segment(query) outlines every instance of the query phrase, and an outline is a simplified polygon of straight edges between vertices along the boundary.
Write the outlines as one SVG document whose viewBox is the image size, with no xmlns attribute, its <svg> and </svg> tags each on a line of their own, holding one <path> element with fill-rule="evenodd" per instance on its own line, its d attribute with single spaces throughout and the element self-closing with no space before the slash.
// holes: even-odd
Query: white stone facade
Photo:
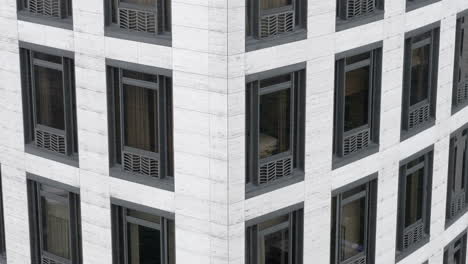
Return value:
<svg viewBox="0 0 468 264">
<path fill-rule="evenodd" d="M 434 143 L 434 164 L 430 242 L 400 262 L 404 264 L 419 264 L 426 260 L 431 264 L 442 263 L 443 247 L 468 227 L 468 214 L 445 230 L 445 213 L 449 139 L 450 133 L 468 123 L 468 107 L 451 116 L 451 106 L 456 14 L 468 8 L 467 0 L 445 0 L 405 13 L 406 0 L 386 0 L 383 20 L 335 33 L 335 0 L 308 0 L 308 39 L 245 53 L 245 0 L 172 0 L 172 48 L 104 36 L 104 6 L 102 0 L 73 0 L 73 30 L 64 29 L 17 20 L 16 0 L 0 0 L 0 159 L 3 182 L 7 258 L 9 264 L 30 264 L 30 252 L 26 181 L 27 172 L 78 187 L 81 197 L 83 264 L 112 264 L 110 196 L 175 213 L 176 233 L 176 258 L 178 264 L 241 264 L 245 262 L 245 221 L 303 201 L 304 205 L 304 264 L 325 264 L 330 262 L 330 222 L 331 190 L 378 171 L 378 202 L 377 209 L 376 264 L 395 264 L 395 248 L 399 161 Z M 171 192 L 109 177 L 108 131 L 105 62 L 106 57 L 173 70 L 175 191 Z M 304 181 L 245 200 L 245 75 L 306 61 L 306 148 Z M 79 146 L 79 168 L 26 153 L 24 144 L 19 55 L 18 41 L 23 41 L 71 51 L 75 54 L 76 90 Z M 383 41 L 382 97 L 381 107 L 380 152 L 332 171 L 332 154 L 335 54 L 377 41 Z M 437 21 L 441 21 L 436 125 L 400 143 L 400 127 L 402 91 L 404 33 Z"/>
</svg>

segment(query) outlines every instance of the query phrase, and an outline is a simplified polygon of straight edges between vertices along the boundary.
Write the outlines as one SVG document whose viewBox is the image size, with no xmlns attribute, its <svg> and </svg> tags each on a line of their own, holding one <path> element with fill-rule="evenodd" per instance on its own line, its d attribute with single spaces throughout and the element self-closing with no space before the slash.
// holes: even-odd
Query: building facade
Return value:
<svg viewBox="0 0 468 264">
<path fill-rule="evenodd" d="M 466 263 L 467 244 L 468 118 L 468 6 L 467 0 L 23 0 L 0 0 L 0 161 L 1 167 L 0 264 L 133 264 L 137 263 L 330 264 L 453 264 Z"/>
</svg>

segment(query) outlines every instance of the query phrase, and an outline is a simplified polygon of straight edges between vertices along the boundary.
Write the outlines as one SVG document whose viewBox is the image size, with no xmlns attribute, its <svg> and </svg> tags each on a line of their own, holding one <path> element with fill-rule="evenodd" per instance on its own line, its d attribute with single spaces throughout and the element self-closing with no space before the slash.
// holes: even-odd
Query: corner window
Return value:
<svg viewBox="0 0 468 264">
<path fill-rule="evenodd" d="M 79 195 L 60 188 L 28 180 L 28 195 L 30 218 L 32 263 L 46 263 L 77 264 L 82 263 L 81 256 L 81 233 Z"/>
<path fill-rule="evenodd" d="M 118 37 L 140 41 L 153 42 L 156 37 L 162 40 L 159 44 L 165 44 L 169 45 L 171 36 L 171 0 L 105 0 L 105 10 L 106 34 L 114 37 Z"/>
<path fill-rule="evenodd" d="M 468 51 L 465 49 L 468 48 L 468 35 L 466 29 L 468 29 L 468 14 L 457 18 L 456 31 L 455 56 L 454 71 L 454 79 L 452 99 L 452 107 L 454 111 L 458 110 L 462 108 L 468 104 Z"/>
<path fill-rule="evenodd" d="M 366 152 L 378 150 L 379 138 L 380 89 L 381 67 L 381 47 L 368 52 L 350 55 L 343 57 L 338 57 L 336 64 L 335 97 L 334 154 L 334 162 L 336 166 L 344 165 L 350 157 L 362 156 Z"/>
<path fill-rule="evenodd" d="M 247 50 L 252 50 L 280 44 L 302 39 L 305 39 L 306 35 L 307 5 L 307 0 L 246 0 L 246 40 Z"/>
<path fill-rule="evenodd" d="M 444 248 L 443 264 L 461 264 L 466 263 L 466 243 L 467 237 L 466 233 L 460 236 L 453 241 L 448 245 Z"/>
<path fill-rule="evenodd" d="M 431 194 L 432 188 L 432 168 L 433 154 L 432 150 L 424 150 L 423 153 L 418 154 L 403 161 L 400 167 L 398 204 L 397 247 L 397 258 L 401 258 L 420 247 L 429 240 L 430 228 Z"/>
<path fill-rule="evenodd" d="M 172 91 L 171 78 L 166 76 L 109 66 L 108 73 L 109 116 L 111 136 L 109 137 L 111 150 L 111 166 L 133 178 L 144 178 L 149 180 L 173 178 L 172 164 L 173 160 L 172 139 Z"/>
<path fill-rule="evenodd" d="M 246 264 L 268 264 L 272 263 L 279 264 L 302 264 L 303 234 L 303 210 L 301 209 L 295 211 L 271 218 L 248 226 L 246 230 Z"/>
<path fill-rule="evenodd" d="M 436 107 L 437 73 L 438 71 L 439 27 L 428 31 L 407 37 L 405 43 L 404 74 L 402 113 L 402 139 L 405 139 L 426 128 L 434 123 Z"/>
<path fill-rule="evenodd" d="M 304 151 L 303 147 L 304 143 L 305 83 L 305 70 L 291 72 L 262 78 L 248 83 L 246 88 L 247 94 L 247 136 L 248 158 L 247 156 L 248 169 L 247 184 L 252 187 L 265 185 L 303 173 Z"/>
<path fill-rule="evenodd" d="M 72 8 L 72 0 L 17 0 L 17 6 L 19 13 L 19 18 L 26 20 L 33 20 L 33 22 L 44 23 L 61 27 L 72 28 L 72 17 L 73 13 Z"/>
<path fill-rule="evenodd" d="M 25 139 L 26 144 L 42 151 L 74 160 L 78 160 L 78 147 L 76 117 L 75 86 L 74 75 L 74 64 L 72 58 L 21 48 L 21 65 Z"/>
<path fill-rule="evenodd" d="M 164 217 L 141 211 L 127 208 L 115 205 L 112 205 L 113 264 L 133 264 L 148 263 L 171 264 L 175 264 L 175 233 L 174 221 Z"/>
<path fill-rule="evenodd" d="M 332 202 L 332 217 L 331 240 L 331 264 L 358 263 L 374 263 L 375 234 L 377 187 L 377 180 L 373 180 L 351 188 L 346 187 L 333 195 Z"/>
<path fill-rule="evenodd" d="M 378 19 L 383 19 L 384 0 L 337 0 L 336 3 L 337 7 L 336 11 L 337 21 L 337 31 L 351 27 L 360 25 L 368 23 L 374 21 Z"/>
<path fill-rule="evenodd" d="M 458 218 L 462 214 L 466 211 L 467 191 L 466 186 L 468 174 L 467 170 L 468 170 L 467 140 L 468 128 L 462 128 L 462 129 L 453 133 L 450 140 L 449 157 L 449 164 L 447 188 L 446 220 L 447 223 L 449 224 Z"/>
</svg>

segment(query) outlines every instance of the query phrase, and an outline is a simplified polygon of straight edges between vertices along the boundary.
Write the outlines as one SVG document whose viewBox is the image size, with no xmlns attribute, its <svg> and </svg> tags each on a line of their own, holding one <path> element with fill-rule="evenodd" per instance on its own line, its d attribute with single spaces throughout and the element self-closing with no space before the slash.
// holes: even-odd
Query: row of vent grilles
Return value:
<svg viewBox="0 0 468 264">
<path fill-rule="evenodd" d="M 119 7 L 119 26 L 123 29 L 149 33 L 156 33 L 157 29 L 156 20 L 156 16 L 154 12 L 145 11 L 127 8 Z"/>
<path fill-rule="evenodd" d="M 465 192 L 460 192 L 460 193 L 453 195 L 451 200 L 450 207 L 450 218 L 452 218 L 458 215 L 465 207 L 465 196 L 466 198 Z"/>
<path fill-rule="evenodd" d="M 430 108 L 429 103 L 427 103 L 415 109 L 410 112 L 409 111 L 408 122 L 408 128 L 411 129 L 416 127 L 427 122 L 430 118 Z"/>
<path fill-rule="evenodd" d="M 66 140 L 65 136 L 57 134 L 37 128 L 35 130 L 35 143 L 37 147 L 61 154 L 66 154 Z"/>
<path fill-rule="evenodd" d="M 460 104 L 465 102 L 468 98 L 468 79 L 464 80 L 466 81 L 460 83 L 457 88 L 457 104 Z"/>
<path fill-rule="evenodd" d="M 274 14 L 266 15 L 261 16 L 260 21 L 260 28 L 259 32 L 260 38 L 266 38 L 294 31 L 295 27 L 295 19 L 294 10 L 289 10 L 291 11 L 287 11 Z"/>
<path fill-rule="evenodd" d="M 126 151 L 123 151 L 123 158 L 122 160 L 123 170 L 128 172 L 135 173 L 147 176 L 159 178 L 160 177 L 159 160 L 155 158 L 145 156 Z"/>
<path fill-rule="evenodd" d="M 402 243 L 403 249 L 406 249 L 413 245 L 418 243 L 419 242 L 423 239 L 425 233 L 424 230 L 424 224 L 422 221 L 418 221 L 404 230 L 403 235 L 403 239 Z"/>
<path fill-rule="evenodd" d="M 285 177 L 292 175 L 292 157 L 287 157 L 285 158 L 269 162 L 260 166 L 259 171 L 259 184 L 265 184 L 276 180 L 280 178 Z"/>
<path fill-rule="evenodd" d="M 347 19 L 350 19 L 356 17 L 362 16 L 374 12 L 376 5 L 375 0 L 347 0 L 346 2 L 347 6 L 346 11 L 346 15 Z"/>
<path fill-rule="evenodd" d="M 42 263 L 40 264 L 66 264 L 61 262 L 60 262 L 48 257 L 44 256 L 42 256 Z"/>
<path fill-rule="evenodd" d="M 366 128 L 351 135 L 344 137 L 343 142 L 343 156 L 345 156 L 358 151 L 364 149 L 368 147 L 370 143 L 370 129 Z"/>
<path fill-rule="evenodd" d="M 62 3 L 61 4 L 61 0 L 28 0 L 28 11 L 31 13 L 38 14 L 51 17 L 55 17 L 60 18 L 61 16 L 60 12 Z"/>
</svg>

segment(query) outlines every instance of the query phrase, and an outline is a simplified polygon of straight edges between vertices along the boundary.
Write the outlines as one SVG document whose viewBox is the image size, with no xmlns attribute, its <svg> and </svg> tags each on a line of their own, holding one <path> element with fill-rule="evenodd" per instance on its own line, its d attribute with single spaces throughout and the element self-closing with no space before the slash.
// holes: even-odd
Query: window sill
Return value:
<svg viewBox="0 0 468 264">
<path fill-rule="evenodd" d="M 293 42 L 303 40 L 307 38 L 307 30 L 304 28 L 299 28 L 299 29 L 291 33 L 280 35 L 276 37 L 262 40 L 256 39 L 252 37 L 246 37 L 246 52 L 253 51 L 265 48 L 276 46 Z"/>
<path fill-rule="evenodd" d="M 25 145 L 25 152 L 29 154 L 41 157 L 47 159 L 51 160 L 71 166 L 78 168 L 79 168 L 79 161 L 78 156 L 79 155 L 75 154 L 71 156 L 67 156 L 59 154 L 57 154 L 53 152 L 39 148 L 34 145 L 34 143 L 29 143 Z"/>
<path fill-rule="evenodd" d="M 154 178 L 147 176 L 142 175 L 138 175 L 123 171 L 119 165 L 117 165 L 110 168 L 110 176 L 116 178 L 136 183 L 161 189 L 168 191 L 174 192 L 174 181 L 173 177 L 167 177 L 162 179 Z"/>
<path fill-rule="evenodd" d="M 406 2 L 406 12 L 409 12 L 422 7 L 441 1 L 442 0 L 416 0 L 412 1 L 408 0 Z"/>
<path fill-rule="evenodd" d="M 60 19 L 48 17 L 45 16 L 32 14 L 26 11 L 18 11 L 18 20 L 44 25 L 61 28 L 69 30 L 73 30 L 73 22 L 72 18 Z"/>
<path fill-rule="evenodd" d="M 425 234 L 423 239 L 422 240 L 403 251 L 399 251 L 399 250 L 396 251 L 396 255 L 395 262 L 397 263 L 413 253 L 425 245 L 430 241 L 430 236 L 426 234 Z"/>
<path fill-rule="evenodd" d="M 245 199 L 253 198 L 253 197 L 261 195 L 287 186 L 300 182 L 304 180 L 304 172 L 296 169 L 293 175 L 285 178 L 280 179 L 270 183 L 261 185 L 255 185 L 251 183 L 246 184 L 245 189 Z"/>
<path fill-rule="evenodd" d="M 336 32 L 337 32 L 360 26 L 374 22 L 381 20 L 384 18 L 384 11 L 382 10 L 378 10 L 373 13 L 365 16 L 352 19 L 348 20 L 344 20 L 339 18 L 336 19 Z"/>
<path fill-rule="evenodd" d="M 435 120 L 432 116 L 431 119 L 425 123 L 413 129 L 409 130 L 401 130 L 400 141 L 402 142 L 408 139 L 425 130 L 435 125 Z"/>
<path fill-rule="evenodd" d="M 447 229 L 456 222 L 462 217 L 463 217 L 468 210 L 468 208 L 466 205 L 465 208 L 457 215 L 450 219 L 447 219 L 446 217 L 445 224 L 445 230 Z"/>
<path fill-rule="evenodd" d="M 379 144 L 375 143 L 371 143 L 366 149 L 364 149 L 345 157 L 339 157 L 335 155 L 333 155 L 332 164 L 332 170 L 337 169 L 361 159 L 376 153 L 379 151 Z"/>
<path fill-rule="evenodd" d="M 135 32 L 123 30 L 116 26 L 111 25 L 105 27 L 105 36 L 108 37 L 116 38 L 134 41 L 170 47 L 172 46 L 172 40 L 170 34 L 165 34 L 153 35 L 139 32 Z"/>
</svg>

